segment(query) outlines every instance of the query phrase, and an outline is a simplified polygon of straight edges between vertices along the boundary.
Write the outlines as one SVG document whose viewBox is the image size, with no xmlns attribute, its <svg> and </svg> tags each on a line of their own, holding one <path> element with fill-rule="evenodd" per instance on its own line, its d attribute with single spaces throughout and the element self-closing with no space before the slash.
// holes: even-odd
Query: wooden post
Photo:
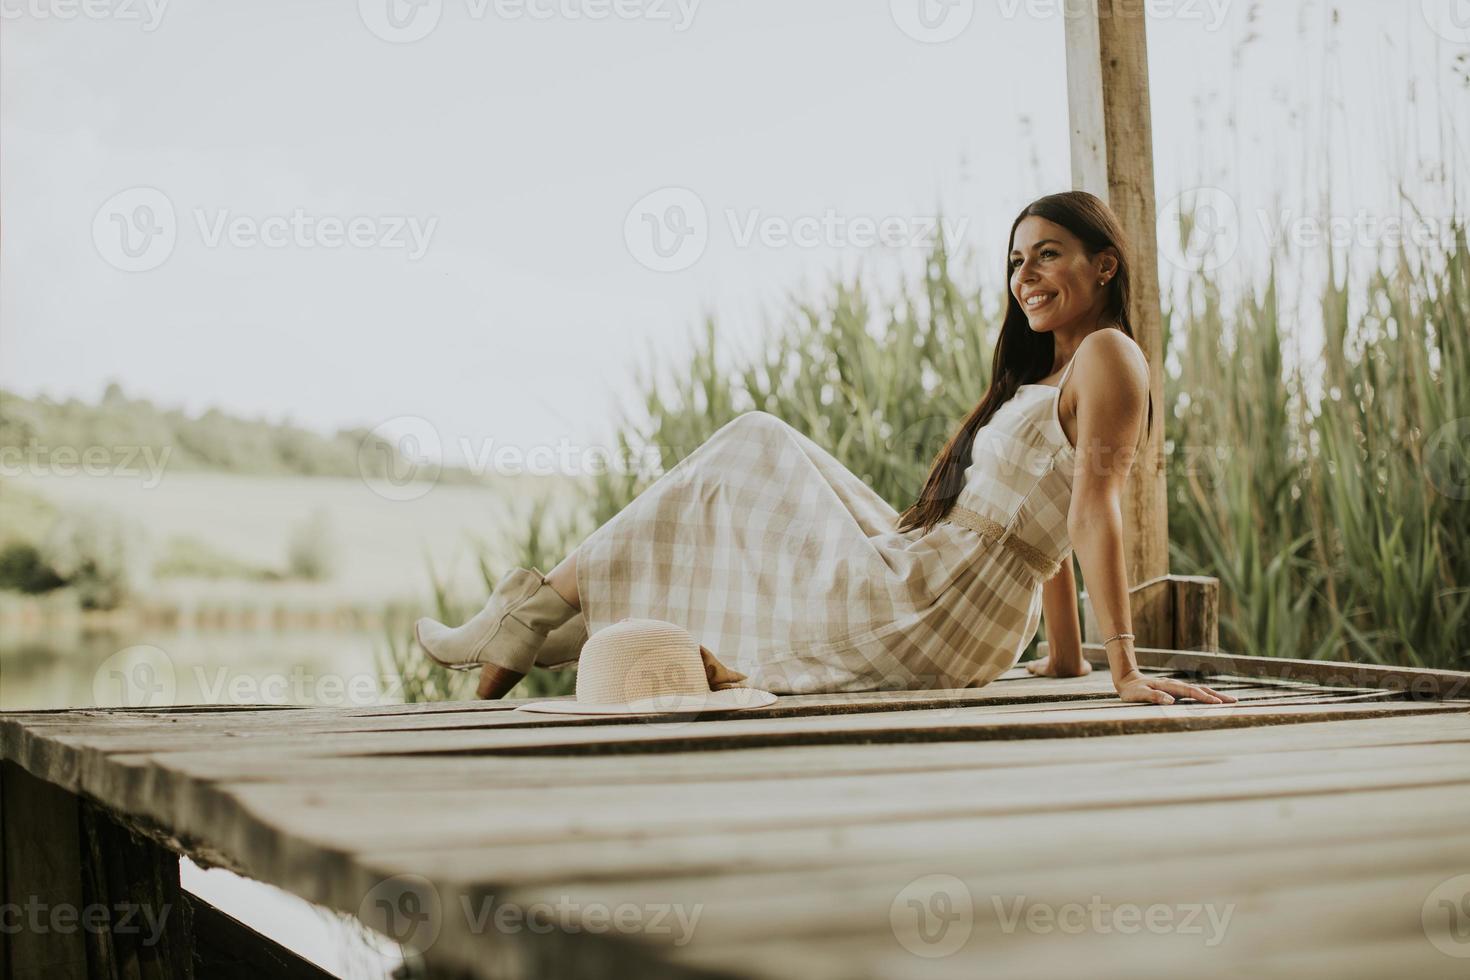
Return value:
<svg viewBox="0 0 1470 980">
<path fill-rule="evenodd" d="M 1218 580 L 1212 577 L 1166 575 L 1129 587 L 1130 617 L 1134 625 L 1135 648 L 1159 648 L 1178 651 L 1218 651 Z M 1102 643 L 1106 638 L 1100 627 L 1089 595 L 1085 590 L 1081 595 L 1083 610 L 1082 624 L 1085 643 Z"/>
<path fill-rule="evenodd" d="M 1099 0 L 1076 7 L 1064 4 L 1073 187 L 1093 193 L 1109 203 L 1122 225 L 1132 252 L 1130 320 L 1136 339 L 1149 359 L 1153 428 L 1133 467 L 1124 498 L 1127 575 L 1131 583 L 1145 583 L 1168 574 L 1167 492 L 1163 446 L 1165 404 L 1154 185 L 1145 17 L 1140 3 Z M 1144 603 L 1135 610 L 1134 630 L 1141 646 L 1145 637 L 1172 637 L 1179 631 L 1172 622 L 1157 621 L 1165 605 Z"/>
<path fill-rule="evenodd" d="M 189 910 L 179 885 L 177 856 L 119 825 L 102 809 L 7 762 L 0 765 L 0 835 L 3 839 L 3 900 L 0 904 L 5 948 L 0 957 L 0 974 L 16 977 L 81 978 L 139 978 L 143 980 L 190 980 L 194 977 Z"/>
</svg>

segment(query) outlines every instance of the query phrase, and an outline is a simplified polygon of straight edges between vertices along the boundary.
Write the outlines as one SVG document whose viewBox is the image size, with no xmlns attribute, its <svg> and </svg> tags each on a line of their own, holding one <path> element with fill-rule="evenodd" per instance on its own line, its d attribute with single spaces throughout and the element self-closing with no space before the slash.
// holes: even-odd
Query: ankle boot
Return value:
<svg viewBox="0 0 1470 980">
<path fill-rule="evenodd" d="M 563 670 L 572 666 L 578 661 L 581 649 L 588 637 L 585 617 L 579 612 L 564 624 L 552 630 L 536 656 L 535 665 L 548 670 Z M 513 689 L 525 675 L 521 672 L 509 670 L 488 662 L 482 669 L 477 688 L 477 697 L 481 699 L 500 699 Z"/>
<path fill-rule="evenodd" d="M 530 670 L 550 633 L 579 612 L 548 584 L 540 570 L 516 568 L 502 578 L 481 610 L 462 626 L 451 628 L 431 618 L 421 618 L 415 624 L 415 638 L 431 659 L 450 669 L 469 670 L 492 664 L 523 675 Z"/>
</svg>

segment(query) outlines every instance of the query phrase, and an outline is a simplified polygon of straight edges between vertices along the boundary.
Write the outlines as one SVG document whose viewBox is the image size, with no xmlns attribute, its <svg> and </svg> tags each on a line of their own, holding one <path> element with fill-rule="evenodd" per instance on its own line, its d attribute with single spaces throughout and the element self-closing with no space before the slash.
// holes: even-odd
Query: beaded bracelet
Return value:
<svg viewBox="0 0 1470 980">
<path fill-rule="evenodd" d="M 1113 640 L 1122 638 L 1135 639 L 1134 634 L 1127 632 L 1120 632 L 1102 642 L 1104 647 Z"/>
</svg>

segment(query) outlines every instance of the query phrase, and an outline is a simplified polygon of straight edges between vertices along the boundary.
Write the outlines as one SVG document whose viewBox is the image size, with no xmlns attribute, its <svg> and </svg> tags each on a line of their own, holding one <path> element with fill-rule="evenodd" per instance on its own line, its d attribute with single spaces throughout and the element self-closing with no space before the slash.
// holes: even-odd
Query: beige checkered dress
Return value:
<svg viewBox="0 0 1470 980">
<path fill-rule="evenodd" d="M 589 537 L 577 551 L 578 587 L 587 628 L 592 632 L 626 617 L 660 618 L 682 624 L 727 665 L 748 675 L 750 685 L 783 694 L 980 686 L 1014 665 L 1040 624 L 1042 584 L 1071 553 L 1066 527 L 1074 454 L 1056 413 L 1070 364 L 1058 385 L 1025 385 L 977 432 L 964 487 L 947 520 L 928 531 L 896 532 L 897 513 L 886 501 L 808 437 L 768 412 L 746 412 L 722 427 Z"/>
</svg>

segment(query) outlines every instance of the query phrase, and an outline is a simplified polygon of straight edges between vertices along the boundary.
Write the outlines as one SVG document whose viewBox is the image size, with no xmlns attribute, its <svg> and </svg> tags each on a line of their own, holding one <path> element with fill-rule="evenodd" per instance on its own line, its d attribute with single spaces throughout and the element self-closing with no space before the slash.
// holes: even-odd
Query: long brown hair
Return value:
<svg viewBox="0 0 1470 980">
<path fill-rule="evenodd" d="M 1130 250 L 1117 218 L 1105 202 L 1086 191 L 1068 191 L 1040 197 L 1023 208 L 1012 225 L 1005 255 L 1007 307 L 991 365 L 991 382 L 983 397 L 937 455 L 918 500 L 900 515 L 896 530 L 903 532 L 920 526 L 926 532 L 946 516 L 963 487 L 964 472 L 972 461 L 971 446 L 976 433 L 1023 384 L 1034 383 L 1052 372 L 1056 345 L 1053 334 L 1032 332 L 1024 311 L 1010 288 L 1010 254 L 1018 225 L 1028 216 L 1037 216 L 1070 230 L 1082 243 L 1090 257 L 1107 247 L 1115 250 L 1119 262 L 1115 275 L 1109 280 L 1102 317 L 1108 329 L 1119 329 L 1130 338 L 1134 337 L 1128 313 L 1130 294 Z M 1153 406 L 1150 394 L 1145 439 L 1152 426 Z"/>
</svg>

